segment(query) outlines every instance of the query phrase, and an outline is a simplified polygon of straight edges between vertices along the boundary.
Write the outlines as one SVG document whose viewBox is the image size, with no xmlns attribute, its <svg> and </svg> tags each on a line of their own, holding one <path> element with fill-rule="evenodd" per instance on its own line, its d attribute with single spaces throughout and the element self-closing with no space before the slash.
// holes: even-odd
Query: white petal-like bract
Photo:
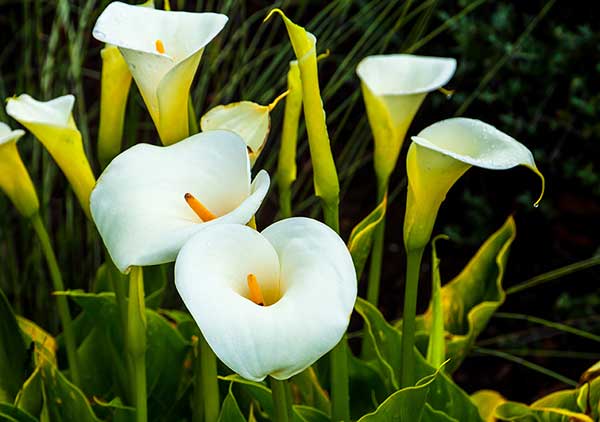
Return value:
<svg viewBox="0 0 600 422">
<path fill-rule="evenodd" d="M 244 378 L 259 381 L 269 375 L 277 379 L 286 379 L 302 371 L 330 350 L 339 342 L 347 328 L 357 293 L 357 281 L 352 259 L 345 244 L 335 232 L 322 223 L 308 218 L 296 217 L 277 222 L 260 233 L 242 225 L 213 225 L 199 232 L 186 243 L 177 257 L 175 272 L 176 287 L 207 341 L 218 357 L 229 367 Z M 265 297 L 266 306 L 258 305 L 249 299 L 248 274 L 255 275 Z"/>
<path fill-rule="evenodd" d="M 267 172 L 261 171 L 256 177 L 254 183 L 250 183 L 250 168 L 245 144 L 240 137 L 229 131 L 211 131 L 195 135 L 169 147 L 160 147 L 147 144 L 138 144 L 117 156 L 102 174 L 91 196 L 92 215 L 111 257 L 119 269 L 124 272 L 132 265 L 153 265 L 173 261 L 179 250 L 190 237 L 204 226 L 217 223 L 233 223 L 246 224 L 255 214 L 267 192 L 270 182 Z M 185 193 L 190 193 L 218 218 L 205 223 L 197 216 L 184 199 Z"/>
</svg>

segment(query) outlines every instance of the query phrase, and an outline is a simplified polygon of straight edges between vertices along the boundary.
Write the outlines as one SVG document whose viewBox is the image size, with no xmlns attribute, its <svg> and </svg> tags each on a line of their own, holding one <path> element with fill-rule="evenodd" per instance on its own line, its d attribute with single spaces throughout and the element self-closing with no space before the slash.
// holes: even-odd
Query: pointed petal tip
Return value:
<svg viewBox="0 0 600 422">
<path fill-rule="evenodd" d="M 263 23 L 267 22 L 271 17 L 273 14 L 277 13 L 281 15 L 283 17 L 281 18 L 287 19 L 287 17 L 283 11 L 279 8 L 275 8 L 271 10 L 263 20 Z"/>
</svg>

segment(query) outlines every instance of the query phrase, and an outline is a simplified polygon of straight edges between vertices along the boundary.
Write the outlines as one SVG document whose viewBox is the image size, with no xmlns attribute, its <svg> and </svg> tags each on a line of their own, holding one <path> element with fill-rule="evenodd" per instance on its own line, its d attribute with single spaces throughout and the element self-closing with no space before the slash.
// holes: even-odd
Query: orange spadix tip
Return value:
<svg viewBox="0 0 600 422">
<path fill-rule="evenodd" d="M 187 203 L 203 222 L 207 222 L 218 217 L 211 212 L 197 199 L 190 193 L 185 193 L 184 198 Z"/>
<path fill-rule="evenodd" d="M 265 304 L 264 298 L 256 277 L 254 274 L 248 274 L 247 279 L 248 286 L 250 291 L 250 300 L 259 305 L 264 306 Z"/>
<path fill-rule="evenodd" d="M 156 51 L 161 54 L 164 54 L 165 52 L 165 48 L 163 43 L 159 38 L 157 41 L 156 39 L 155 45 Z"/>
</svg>

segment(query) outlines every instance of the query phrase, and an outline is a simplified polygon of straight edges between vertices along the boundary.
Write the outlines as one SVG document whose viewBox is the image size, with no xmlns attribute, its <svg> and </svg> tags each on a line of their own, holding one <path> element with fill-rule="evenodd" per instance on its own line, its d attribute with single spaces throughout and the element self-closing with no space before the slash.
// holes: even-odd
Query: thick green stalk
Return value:
<svg viewBox="0 0 600 422">
<path fill-rule="evenodd" d="M 287 380 L 280 380 L 270 377 L 270 383 L 275 410 L 275 421 L 280 422 L 288 422 L 292 421 L 292 412 L 291 403 L 289 400 Z"/>
<path fill-rule="evenodd" d="M 204 409 L 204 421 L 208 422 L 218 420 L 220 409 L 220 402 L 217 373 L 217 361 L 214 353 L 202 335 L 200 335 L 199 342 L 199 346 L 200 370 Z"/>
<path fill-rule="evenodd" d="M 345 335 L 330 353 L 331 363 L 331 385 L 332 407 L 332 422 L 344 421 L 346 422 L 350 421 L 349 380 L 348 367 L 347 340 Z"/>
<path fill-rule="evenodd" d="M 71 378 L 74 384 L 80 385 L 80 377 L 78 357 L 77 358 L 75 336 L 72 328 L 72 324 L 68 302 L 66 296 L 56 296 L 58 312 L 62 323 L 67 356 Z M 35 213 L 31 218 L 32 225 L 39 239 L 49 269 L 54 291 L 64 291 L 65 289 L 62 277 L 52 245 L 48 234 L 39 214 Z"/>
<path fill-rule="evenodd" d="M 145 351 L 146 353 L 146 327 L 145 304 L 143 277 L 143 271 L 141 267 L 133 267 L 130 272 L 128 310 L 127 320 L 128 324 L 126 343 L 127 352 L 131 361 L 131 368 L 133 369 L 132 386 L 131 390 L 134 392 L 136 413 L 136 422 L 147 422 L 147 400 Z"/>
<path fill-rule="evenodd" d="M 417 298 L 419 277 L 421 261 L 424 249 L 407 250 L 407 262 L 405 292 L 404 303 L 402 329 L 401 360 L 402 360 L 400 386 L 402 388 L 413 386 L 416 381 L 414 373 L 414 353 L 413 351 L 415 343 L 415 325 Z"/>
</svg>

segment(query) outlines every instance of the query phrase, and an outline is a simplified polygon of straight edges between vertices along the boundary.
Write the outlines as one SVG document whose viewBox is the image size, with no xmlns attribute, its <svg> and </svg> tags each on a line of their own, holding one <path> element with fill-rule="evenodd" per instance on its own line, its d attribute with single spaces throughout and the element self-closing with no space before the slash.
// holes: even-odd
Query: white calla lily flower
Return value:
<svg viewBox="0 0 600 422">
<path fill-rule="evenodd" d="M 478 120 L 466 118 L 450 118 L 436 123 L 422 130 L 418 135 L 413 137 L 407 156 L 408 193 L 404 229 L 404 237 L 407 250 L 414 250 L 422 248 L 428 243 L 439 208 L 453 184 L 472 166 L 495 170 L 509 169 L 521 165 L 527 167 L 540 177 L 542 184 L 541 193 L 536 203 L 540 201 L 544 191 L 544 177 L 537 168 L 531 151 L 518 141 L 489 124 Z"/>
<path fill-rule="evenodd" d="M 140 91 L 164 145 L 168 145 L 180 141 L 188 136 L 188 103 L 190 87 L 205 47 L 222 29 L 228 20 L 227 16 L 215 13 L 194 13 L 165 11 L 151 8 L 134 6 L 119 2 L 111 2 L 99 17 L 93 30 L 93 36 L 100 41 L 117 46 L 122 54 Z"/>
<path fill-rule="evenodd" d="M 246 146 L 242 139 L 231 131 L 211 131 L 195 135 L 169 147 L 162 147 L 145 144 L 139 144 L 123 152 L 112 161 L 100 177 L 91 195 L 91 206 L 92 216 L 115 264 L 123 272 L 127 272 L 130 267 L 152 265 L 173 261 L 183 244 L 204 226 L 217 223 L 246 224 L 254 215 L 260 206 L 268 190 L 270 181 L 267 172 L 261 169 L 252 183 Z"/>
<path fill-rule="evenodd" d="M 277 379 L 287 379 L 305 369 L 330 350 L 339 342 L 347 328 L 357 293 L 357 281 L 352 259 L 344 242 L 334 231 L 322 223 L 308 218 L 297 217 L 282 220 L 259 232 L 243 225 L 214 225 L 202 230 L 187 242 L 178 255 L 175 268 L 175 281 L 178 291 L 213 351 L 231 369 L 246 379 L 260 381 L 269 375 Z"/>
<path fill-rule="evenodd" d="M 387 188 L 388 179 L 394 168 L 407 131 L 416 113 L 427 94 L 440 88 L 450 80 L 456 69 L 456 60 L 452 58 L 418 56 L 406 54 L 368 56 L 357 65 L 356 72 L 360 79 L 369 122 L 373 133 L 375 143 L 374 162 L 379 184 L 380 190 Z M 378 196 L 383 197 L 383 192 Z"/>
<path fill-rule="evenodd" d="M 270 113 L 278 103 L 278 102 L 288 94 L 288 90 L 275 99 L 273 102 L 265 106 L 249 101 L 244 101 L 223 105 L 216 106 L 207 112 L 201 117 L 200 124 L 202 131 L 223 129 L 224 130 L 229 130 L 239 135 L 247 144 L 250 161 L 252 167 L 265 146 L 271 128 Z"/>
</svg>

